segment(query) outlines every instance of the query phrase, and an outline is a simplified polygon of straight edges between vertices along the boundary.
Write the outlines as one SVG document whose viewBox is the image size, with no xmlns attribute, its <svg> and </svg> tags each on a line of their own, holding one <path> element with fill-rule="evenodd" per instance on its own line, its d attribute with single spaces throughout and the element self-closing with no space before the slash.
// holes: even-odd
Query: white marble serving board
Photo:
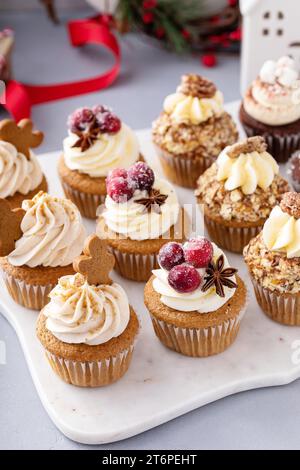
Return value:
<svg viewBox="0 0 300 470">
<path fill-rule="evenodd" d="M 300 328 L 282 326 L 271 321 L 262 313 L 256 303 L 251 285 L 241 256 L 229 254 L 231 265 L 239 268 L 240 276 L 246 281 L 250 291 L 250 303 L 242 323 L 241 330 L 235 343 L 221 355 L 202 359 L 185 357 L 167 349 L 159 342 L 154 334 L 149 316 L 143 304 L 143 284 L 127 281 L 114 274 L 113 278 L 124 286 L 141 322 L 141 329 L 129 371 L 119 382 L 101 389 L 81 389 L 62 382 L 52 371 L 46 360 L 42 349 L 35 336 L 35 324 L 38 313 L 21 307 L 12 300 L 1 283 L 0 310 L 14 328 L 19 338 L 34 382 L 42 403 L 56 426 L 69 438 L 82 443 L 99 444 L 117 441 L 137 434 L 154 427 L 196 408 L 234 393 L 255 388 L 286 384 L 300 377 L 300 366 L 293 363 L 292 356 L 300 336 Z M 40 155 L 40 161 L 50 183 L 50 193 L 58 195 L 62 193 L 56 174 L 56 164 L 59 152 Z M 159 166 L 152 149 L 149 131 L 138 131 L 142 152 L 158 172 Z M 192 191 L 177 188 L 181 204 L 194 202 Z M 237 115 L 237 103 L 226 107 L 232 114 Z M 88 231 L 94 230 L 94 222 L 86 221 Z"/>
</svg>

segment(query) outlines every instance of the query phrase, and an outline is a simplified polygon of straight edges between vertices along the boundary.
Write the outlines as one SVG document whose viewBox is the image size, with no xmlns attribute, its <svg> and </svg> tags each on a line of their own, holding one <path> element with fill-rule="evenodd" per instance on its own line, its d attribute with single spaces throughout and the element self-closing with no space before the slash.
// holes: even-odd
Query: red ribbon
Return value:
<svg viewBox="0 0 300 470">
<path fill-rule="evenodd" d="M 8 83 L 6 89 L 6 103 L 3 105 L 17 121 L 23 118 L 30 117 L 32 105 L 38 104 L 96 91 L 108 87 L 115 80 L 119 73 L 120 67 L 120 49 L 116 38 L 110 30 L 109 25 L 112 19 L 106 15 L 99 15 L 95 17 L 82 20 L 76 20 L 68 23 L 69 36 L 72 46 L 77 47 L 92 43 L 102 45 L 112 52 L 115 60 L 114 66 L 106 72 L 95 77 L 74 82 L 69 82 L 47 85 L 38 85 L 26 84 L 13 80 Z"/>
</svg>

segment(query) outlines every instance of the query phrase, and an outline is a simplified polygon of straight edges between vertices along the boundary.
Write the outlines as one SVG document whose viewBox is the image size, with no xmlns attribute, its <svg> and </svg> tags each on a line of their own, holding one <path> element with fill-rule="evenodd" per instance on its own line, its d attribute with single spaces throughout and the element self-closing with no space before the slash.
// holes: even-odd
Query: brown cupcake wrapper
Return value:
<svg viewBox="0 0 300 470">
<path fill-rule="evenodd" d="M 131 347 L 122 351 L 116 356 L 112 356 L 106 359 L 99 361 L 86 362 L 67 360 L 60 357 L 46 350 L 46 356 L 54 372 L 64 381 L 71 384 L 82 387 L 101 387 L 112 383 L 120 379 L 125 374 L 129 367 L 131 360 L 134 347 L 133 344 Z"/>
<path fill-rule="evenodd" d="M 268 150 L 278 163 L 283 163 L 287 162 L 291 155 L 294 151 L 300 149 L 300 133 L 289 134 L 285 136 L 276 134 L 270 134 L 262 132 L 258 128 L 254 128 L 242 123 L 244 129 L 248 137 L 251 137 L 257 135 L 262 135 L 265 139 L 268 146 Z"/>
<path fill-rule="evenodd" d="M 213 242 L 222 248 L 232 252 L 238 253 L 242 253 L 244 248 L 249 242 L 253 238 L 261 231 L 263 225 L 259 226 L 247 227 L 231 227 L 223 225 L 205 215 L 204 218 L 205 224 L 209 235 Z"/>
<path fill-rule="evenodd" d="M 19 280 L 12 276 L 2 271 L 2 276 L 5 284 L 9 293 L 15 302 L 27 308 L 37 310 L 41 310 L 49 301 L 48 295 L 55 286 L 55 284 L 49 284 L 44 286 L 40 285 L 35 285 L 29 284 L 24 281 Z"/>
<path fill-rule="evenodd" d="M 232 319 L 230 319 L 217 326 L 213 326 L 205 328 L 182 328 L 158 319 L 150 313 L 155 333 L 159 340 L 167 347 L 181 354 L 193 357 L 206 357 L 221 353 L 229 347 L 235 340 L 239 331 L 241 321 L 245 313 L 247 302 L 239 314 L 239 315 Z"/>
<path fill-rule="evenodd" d="M 158 268 L 157 254 L 146 254 L 146 255 L 130 253 L 124 253 L 117 249 L 110 247 L 111 251 L 115 258 L 115 265 L 114 269 L 122 276 L 125 278 L 136 281 L 142 281 L 144 282 L 148 280 L 152 274 L 152 270 Z"/>
<path fill-rule="evenodd" d="M 82 216 L 88 218 L 92 219 L 96 219 L 96 215 L 97 209 L 100 205 L 104 203 L 106 195 L 99 195 L 86 193 L 78 190 L 74 189 L 64 181 L 62 181 L 62 186 L 66 197 L 72 201 L 78 208 Z"/>
<path fill-rule="evenodd" d="M 265 288 L 250 274 L 251 279 L 254 289 L 257 301 L 263 311 L 268 317 L 277 322 L 285 325 L 294 326 L 300 326 L 300 294 L 289 294 L 284 295 Z"/>
<path fill-rule="evenodd" d="M 184 187 L 193 189 L 197 187 L 197 181 L 200 175 L 203 174 L 206 169 L 209 168 L 216 159 L 212 157 L 201 157 L 196 159 L 186 158 L 179 156 L 174 156 L 156 146 L 157 151 L 162 168 L 166 177 L 173 183 Z"/>
</svg>

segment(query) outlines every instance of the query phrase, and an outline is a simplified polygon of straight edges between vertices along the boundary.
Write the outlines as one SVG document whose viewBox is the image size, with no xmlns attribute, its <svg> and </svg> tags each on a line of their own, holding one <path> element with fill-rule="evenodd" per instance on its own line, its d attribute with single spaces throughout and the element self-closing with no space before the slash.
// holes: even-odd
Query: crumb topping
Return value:
<svg viewBox="0 0 300 470">
<path fill-rule="evenodd" d="M 217 90 L 213 82 L 204 77 L 200 76 L 196 74 L 186 74 L 182 76 L 180 85 L 178 86 L 176 91 L 185 95 L 200 98 L 212 98 L 215 94 Z"/>
<path fill-rule="evenodd" d="M 262 153 L 266 151 L 267 150 L 267 146 L 266 142 L 264 138 L 260 136 L 253 136 L 255 137 L 250 137 L 240 142 L 238 142 L 234 144 L 228 149 L 227 154 L 230 158 L 236 158 L 243 154 L 255 152 Z"/>
<path fill-rule="evenodd" d="M 295 192 L 287 192 L 283 197 L 280 204 L 280 207 L 282 211 L 295 218 L 298 219 L 300 218 L 300 194 L 299 194 Z"/>
<path fill-rule="evenodd" d="M 225 181 L 217 181 L 217 165 L 215 162 L 198 180 L 198 187 L 195 192 L 197 199 L 200 204 L 204 204 L 212 216 L 219 217 L 221 216 L 224 220 L 229 221 L 233 220 L 241 222 L 256 222 L 261 219 L 266 219 L 275 205 L 281 201 L 282 195 L 290 189 L 286 180 L 279 175 L 275 175 L 272 183 L 267 190 L 263 190 L 258 186 L 253 194 L 245 195 L 240 188 L 231 191 L 225 190 Z"/>
</svg>

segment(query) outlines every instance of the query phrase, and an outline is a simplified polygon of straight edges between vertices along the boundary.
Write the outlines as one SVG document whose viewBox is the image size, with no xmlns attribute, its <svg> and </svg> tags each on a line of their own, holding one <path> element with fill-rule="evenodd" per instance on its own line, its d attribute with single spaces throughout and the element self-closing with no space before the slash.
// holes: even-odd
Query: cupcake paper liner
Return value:
<svg viewBox="0 0 300 470">
<path fill-rule="evenodd" d="M 111 247 L 111 251 L 115 258 L 115 265 L 114 269 L 122 276 L 125 278 L 136 281 L 147 281 L 152 274 L 152 270 L 158 268 L 157 254 L 146 254 L 146 255 L 131 253 L 124 253 L 116 249 Z"/>
<path fill-rule="evenodd" d="M 250 227 L 231 227 L 223 225 L 216 221 L 215 221 L 206 215 L 204 217 L 206 227 L 210 237 L 217 245 L 223 248 L 232 252 L 241 253 L 243 252 L 243 248 L 248 244 L 250 240 L 256 236 L 262 229 L 263 225 Z"/>
<path fill-rule="evenodd" d="M 156 335 L 165 346 L 181 354 L 194 357 L 205 357 L 221 353 L 229 347 L 235 340 L 239 331 L 241 321 L 246 309 L 246 304 L 239 314 L 234 318 L 225 321 L 220 325 L 203 328 L 182 328 L 158 319 L 151 314 L 153 327 Z"/>
<path fill-rule="evenodd" d="M 131 347 L 122 351 L 116 356 L 112 356 L 106 359 L 99 361 L 86 362 L 67 360 L 57 356 L 46 350 L 46 356 L 54 372 L 64 381 L 71 384 L 82 387 L 101 387 L 112 383 L 118 380 L 125 374 L 129 367 L 131 360 L 134 347 L 132 345 Z"/>
<path fill-rule="evenodd" d="M 49 284 L 44 286 L 40 285 L 35 285 L 29 284 L 24 281 L 19 280 L 8 274 L 2 271 L 2 276 L 8 291 L 14 301 L 27 308 L 36 310 L 40 310 L 50 301 L 48 296 L 50 292 L 55 286 L 55 284 Z"/>
<path fill-rule="evenodd" d="M 92 219 L 96 219 L 96 215 L 97 209 L 100 205 L 104 203 L 106 195 L 99 195 L 86 193 L 78 190 L 73 189 L 70 185 L 63 181 L 62 182 L 62 186 L 66 197 L 70 199 L 78 208 L 82 216 L 88 218 Z"/>
<path fill-rule="evenodd" d="M 245 131 L 248 137 L 251 137 L 257 135 L 262 135 L 265 139 L 268 146 L 268 150 L 278 163 L 285 163 L 290 157 L 292 153 L 300 148 L 300 134 L 298 133 L 290 134 L 292 133 L 287 134 L 286 136 L 275 134 L 262 133 L 261 130 L 250 127 L 242 123 Z"/>
<path fill-rule="evenodd" d="M 208 168 L 209 168 L 216 159 L 212 157 L 205 157 L 194 159 L 186 158 L 172 155 L 167 152 L 156 146 L 156 148 L 165 176 L 173 183 L 184 187 L 193 189 L 197 187 L 197 181 L 200 175 Z"/>
<path fill-rule="evenodd" d="M 296 326 L 300 326 L 300 294 L 283 294 L 277 293 L 261 286 L 250 274 L 256 297 L 257 301 L 261 308 L 268 317 L 277 322 L 285 325 Z"/>
</svg>

